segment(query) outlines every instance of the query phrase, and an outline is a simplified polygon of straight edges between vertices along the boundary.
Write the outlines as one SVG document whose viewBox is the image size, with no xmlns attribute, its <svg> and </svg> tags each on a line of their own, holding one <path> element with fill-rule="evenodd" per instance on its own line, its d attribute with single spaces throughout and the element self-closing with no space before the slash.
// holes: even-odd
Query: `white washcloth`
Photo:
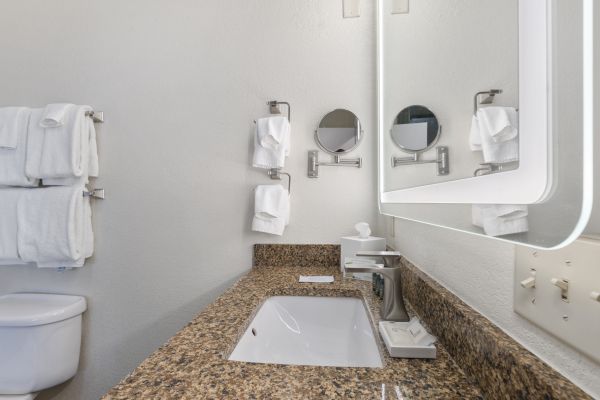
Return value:
<svg viewBox="0 0 600 400">
<path fill-rule="evenodd" d="M 23 129 L 26 129 L 26 122 L 24 127 L 23 122 L 22 114 L 28 110 L 23 107 L 5 107 L 0 109 L 0 149 L 16 149 L 19 141 L 19 137 Z"/>
<path fill-rule="evenodd" d="M 526 232 L 528 231 L 528 207 L 525 205 L 493 205 L 472 205 L 472 224 L 483 229 L 487 236 L 498 236 Z"/>
<path fill-rule="evenodd" d="M 70 187 L 55 187 L 36 189 L 24 189 L 19 201 L 17 209 L 18 229 L 18 246 L 19 256 L 22 261 L 37 263 L 38 267 L 47 267 L 54 268 L 65 267 L 70 268 L 83 266 L 85 259 L 93 255 L 93 236 L 91 224 L 91 210 L 88 197 L 83 196 L 84 186 L 72 186 Z"/>
<path fill-rule="evenodd" d="M 253 166 L 259 168 L 264 168 L 268 169 L 275 168 L 283 168 L 285 164 L 285 157 L 290 153 L 290 124 L 286 117 L 282 116 L 272 116 L 264 118 L 257 119 L 254 144 L 255 146 L 253 160 Z"/>
<path fill-rule="evenodd" d="M 31 109 L 22 108 L 17 114 L 13 128 L 17 135 L 17 141 L 16 148 L 12 149 L 8 148 L 0 148 L 0 186 L 12 186 L 31 187 L 38 186 L 39 182 L 37 179 L 28 177 L 26 173 L 27 148 L 28 134 L 28 126 Z"/>
<path fill-rule="evenodd" d="M 470 137 L 470 148 L 475 151 L 482 150 L 484 162 L 489 163 L 502 163 L 518 161 L 519 157 L 518 126 L 518 114 L 516 109 L 508 107 L 486 107 L 478 110 L 477 115 L 473 119 L 473 124 L 477 124 L 477 128 L 472 127 Z"/>
<path fill-rule="evenodd" d="M 255 190 L 255 211 L 252 226 L 252 231 L 262 232 L 277 235 L 282 235 L 286 227 L 289 223 L 289 193 L 280 185 L 258 185 Z"/>
<path fill-rule="evenodd" d="M 98 176 L 98 161 L 95 129 L 91 118 L 85 116 L 86 111 L 91 111 L 91 107 L 85 106 L 66 105 L 66 110 L 62 126 L 54 128 L 42 128 L 39 124 L 44 111 L 39 109 L 33 111 L 30 118 L 28 148 L 26 171 L 27 176 L 42 179 L 45 185 L 70 185 L 87 183 L 89 176 Z"/>
<path fill-rule="evenodd" d="M 17 208 L 20 195 L 24 189 L 11 188 L 0 190 L 0 202 L 1 206 L 0 213 L 0 265 L 6 265 L 22 263 L 19 257 L 17 242 L 18 225 L 17 220 Z"/>
<path fill-rule="evenodd" d="M 66 103 L 47 104 L 42 114 L 42 117 L 39 123 L 40 127 L 45 128 L 54 128 L 63 126 L 65 123 L 67 114 L 73 105 Z"/>
</svg>

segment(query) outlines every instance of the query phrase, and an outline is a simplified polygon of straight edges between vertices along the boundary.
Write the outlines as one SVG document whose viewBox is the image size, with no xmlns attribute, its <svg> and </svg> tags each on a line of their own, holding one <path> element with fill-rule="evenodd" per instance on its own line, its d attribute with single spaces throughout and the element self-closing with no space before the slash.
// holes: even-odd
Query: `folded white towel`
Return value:
<svg viewBox="0 0 600 400">
<path fill-rule="evenodd" d="M 85 116 L 86 112 L 92 109 L 88 106 L 82 106 L 66 105 L 66 110 L 62 126 L 54 128 L 43 128 L 38 124 L 43 115 L 44 110 L 32 110 L 30 121 L 29 130 L 28 153 L 26 167 L 26 176 L 43 179 L 45 185 L 64 185 L 83 184 L 87 183 L 89 176 L 98 176 L 98 160 L 95 129 L 91 118 Z"/>
<path fill-rule="evenodd" d="M 472 128 L 470 136 L 470 145 L 471 149 L 476 151 L 480 148 L 483 154 L 484 163 L 502 163 L 518 161 L 519 157 L 518 126 L 518 113 L 514 108 L 504 107 L 486 107 L 480 109 L 472 122 L 477 124 L 477 128 Z"/>
<path fill-rule="evenodd" d="M 483 125 L 485 130 L 495 143 L 502 143 L 516 138 L 518 134 L 518 113 L 516 109 L 511 107 L 487 107 L 479 109 L 478 117 Z"/>
<path fill-rule="evenodd" d="M 91 225 L 91 210 L 88 197 L 83 196 L 84 186 L 72 186 L 70 187 L 56 187 L 37 189 L 24 189 L 17 206 L 18 236 L 18 246 L 19 256 L 22 261 L 37 263 L 38 267 L 49 267 L 53 268 L 64 267 L 70 268 L 83 266 L 85 259 L 93 255 L 93 235 Z"/>
<path fill-rule="evenodd" d="M 16 149 L 19 141 L 19 137 L 23 129 L 26 129 L 26 122 L 24 127 L 22 115 L 28 110 L 23 107 L 5 107 L 0 109 L 0 149 Z"/>
<path fill-rule="evenodd" d="M 42 117 L 39 123 L 40 127 L 47 128 L 54 128 L 63 126 L 65 123 L 66 116 L 69 111 L 73 105 L 66 103 L 47 104 L 42 114 Z"/>
<path fill-rule="evenodd" d="M 285 164 L 285 157 L 289 155 L 290 147 L 290 124 L 286 117 L 282 116 L 272 116 L 264 118 L 257 119 L 256 125 L 255 138 L 254 142 L 255 146 L 253 160 L 253 166 L 259 168 L 264 168 L 268 169 L 275 168 L 283 168 Z"/>
<path fill-rule="evenodd" d="M 469 137 L 469 146 L 471 151 L 482 151 L 481 137 L 481 133 L 479 127 L 479 120 L 477 115 L 473 115 L 472 119 L 470 132 Z"/>
<path fill-rule="evenodd" d="M 37 179 L 28 177 L 26 173 L 28 130 L 29 116 L 31 112 L 29 109 L 23 108 L 18 113 L 12 128 L 11 128 L 17 135 L 17 141 L 16 148 L 12 149 L 6 148 L 0 148 L 0 186 L 10 186 L 31 187 L 38 186 L 39 182 Z"/>
<path fill-rule="evenodd" d="M 255 211 L 252 226 L 252 231 L 262 232 L 277 235 L 282 235 L 286 227 L 289 223 L 289 193 L 280 185 L 258 185 L 255 190 Z"/>
<path fill-rule="evenodd" d="M 525 205 L 472 205 L 472 224 L 483 229 L 486 235 L 493 236 L 498 236 L 526 232 L 528 231 L 528 207 Z"/>
<path fill-rule="evenodd" d="M 20 196 L 24 189 L 12 188 L 8 188 L 0 190 L 0 202 L 1 206 L 0 215 L 0 265 L 15 264 L 22 263 L 19 257 L 17 241 L 18 224 L 17 221 L 17 208 Z"/>
</svg>

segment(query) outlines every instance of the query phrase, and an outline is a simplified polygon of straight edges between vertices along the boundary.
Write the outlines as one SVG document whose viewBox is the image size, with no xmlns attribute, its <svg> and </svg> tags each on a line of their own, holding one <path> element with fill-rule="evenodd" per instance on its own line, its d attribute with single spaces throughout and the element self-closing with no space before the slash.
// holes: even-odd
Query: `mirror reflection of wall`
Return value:
<svg viewBox="0 0 600 400">
<path fill-rule="evenodd" d="M 434 111 L 439 121 L 443 121 L 443 133 L 434 146 L 428 146 L 421 156 L 425 159 L 436 158 L 435 146 L 447 146 L 452 154 L 452 168 L 450 175 L 440 176 L 420 165 L 409 165 L 393 169 L 388 161 L 383 175 L 384 191 L 392 191 L 452 180 L 471 178 L 485 160 L 482 151 L 471 149 L 470 136 L 474 113 L 474 97 L 477 92 L 501 89 L 490 104 L 480 104 L 478 108 L 493 107 L 518 107 L 518 0 L 463 0 L 456 2 L 445 0 L 419 0 L 412 3 L 408 14 L 392 14 L 393 0 L 382 0 L 382 28 L 383 41 L 382 60 L 383 68 L 382 119 L 387 125 L 383 127 L 383 156 L 386 161 L 402 155 L 399 147 L 409 153 L 423 147 L 424 140 L 418 125 L 408 128 L 414 130 L 409 132 L 397 122 L 398 113 L 411 104 L 422 104 Z M 398 142 L 399 134 L 412 138 L 415 142 Z M 481 95 L 478 102 L 485 102 L 488 96 Z M 428 144 L 433 139 L 428 132 Z"/>
</svg>

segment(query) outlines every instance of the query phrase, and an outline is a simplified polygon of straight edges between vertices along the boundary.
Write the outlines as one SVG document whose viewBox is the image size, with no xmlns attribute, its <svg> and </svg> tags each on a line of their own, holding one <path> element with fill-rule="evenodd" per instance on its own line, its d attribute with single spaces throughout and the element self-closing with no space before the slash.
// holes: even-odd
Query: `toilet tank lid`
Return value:
<svg viewBox="0 0 600 400">
<path fill-rule="evenodd" d="M 0 327 L 38 326 L 57 322 L 74 317 L 84 312 L 87 308 L 86 299 L 80 296 L 49 294 L 23 293 L 19 293 L 0 296 Z"/>
</svg>

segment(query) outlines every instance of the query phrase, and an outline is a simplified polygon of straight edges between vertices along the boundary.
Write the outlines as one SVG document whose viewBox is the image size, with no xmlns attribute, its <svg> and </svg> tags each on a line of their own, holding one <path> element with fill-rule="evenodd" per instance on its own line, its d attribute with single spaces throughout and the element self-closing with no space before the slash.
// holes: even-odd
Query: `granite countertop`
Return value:
<svg viewBox="0 0 600 400">
<path fill-rule="evenodd" d="M 228 357 L 263 300 L 273 295 L 301 295 L 362 297 L 370 309 L 374 324 L 378 324 L 380 301 L 372 293 L 370 282 L 342 280 L 337 267 L 275 267 L 261 266 L 252 270 L 193 319 L 190 323 L 156 351 L 103 397 L 103 399 L 276 399 L 313 399 L 344 398 L 373 399 L 382 398 L 382 383 L 391 391 L 398 390 L 405 399 L 464 399 L 481 398 L 481 391 L 471 383 L 442 346 L 438 345 L 438 356 L 436 360 L 396 359 L 389 357 L 378 335 L 380 350 L 383 356 L 384 368 L 350 368 L 257 364 L 228 361 Z M 299 284 L 297 278 L 301 275 L 335 275 L 334 284 Z M 387 399 L 396 399 L 394 394 Z"/>
</svg>

